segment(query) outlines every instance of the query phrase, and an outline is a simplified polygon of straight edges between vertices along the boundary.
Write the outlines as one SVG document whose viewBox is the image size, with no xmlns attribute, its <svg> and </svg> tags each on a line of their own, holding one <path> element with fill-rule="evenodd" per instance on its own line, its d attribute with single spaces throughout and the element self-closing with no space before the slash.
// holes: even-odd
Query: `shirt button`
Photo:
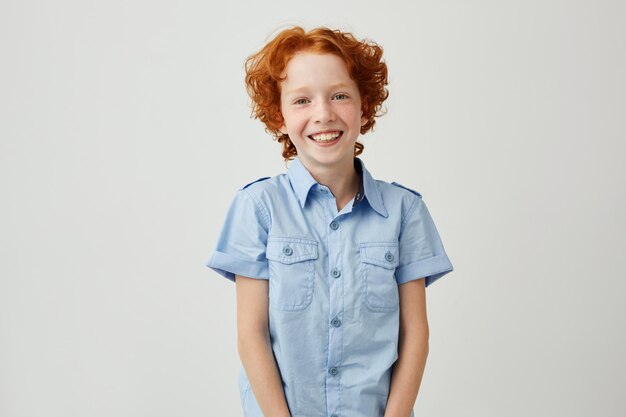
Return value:
<svg viewBox="0 0 626 417">
<path fill-rule="evenodd" d="M 337 230 L 339 228 L 339 224 L 335 221 L 333 220 L 330 224 L 330 228 L 333 230 Z"/>
<path fill-rule="evenodd" d="M 333 414 L 329 417 L 340 417 L 336 414 Z"/>
<path fill-rule="evenodd" d="M 332 273 L 333 278 L 339 278 L 341 275 L 341 270 L 340 272 L 337 268 L 333 269 L 331 275 Z"/>
<path fill-rule="evenodd" d="M 289 246 L 285 246 L 284 248 L 283 246 L 283 253 L 287 256 L 291 256 L 293 254 L 293 250 Z"/>
<path fill-rule="evenodd" d="M 336 318 L 334 318 L 331 322 L 331 324 L 335 327 L 340 327 L 342 323 L 340 319 Z"/>
<path fill-rule="evenodd" d="M 391 252 L 387 252 L 385 255 L 385 259 L 389 262 L 392 262 L 394 260 L 394 256 Z"/>
<path fill-rule="evenodd" d="M 321 188 L 320 191 L 320 193 L 325 194 L 329 193 L 328 192 L 328 190 L 324 188 Z"/>
<path fill-rule="evenodd" d="M 329 369 L 329 373 L 333 376 L 336 376 L 338 373 L 338 369 L 335 367 L 333 367 Z"/>
</svg>

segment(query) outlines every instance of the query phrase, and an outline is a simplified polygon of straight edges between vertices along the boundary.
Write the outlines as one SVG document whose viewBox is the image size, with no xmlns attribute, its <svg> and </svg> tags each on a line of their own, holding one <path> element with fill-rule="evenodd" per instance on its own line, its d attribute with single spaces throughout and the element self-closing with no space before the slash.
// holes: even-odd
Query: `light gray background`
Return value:
<svg viewBox="0 0 626 417">
<path fill-rule="evenodd" d="M 626 416 L 625 265 L 625 124 L 626 104 L 625 3 L 620 1 L 436 1 L 399 2 L 327 1 L 224 2 L 218 6 L 205 1 L 4 1 L 0 5 L 0 417 L 241 416 L 237 383 L 235 286 L 203 266 L 213 248 L 228 205 L 236 190 L 254 179 L 285 171 L 278 146 L 249 115 L 242 68 L 244 59 L 280 29 L 292 23 L 312 27 L 325 24 L 373 39 L 383 45 L 390 72 L 388 114 L 379 120 L 376 131 L 363 137 L 366 165 L 377 178 L 402 183 L 423 193 L 456 270 L 427 289 L 431 350 L 415 410 L 417 416 Z"/>
</svg>

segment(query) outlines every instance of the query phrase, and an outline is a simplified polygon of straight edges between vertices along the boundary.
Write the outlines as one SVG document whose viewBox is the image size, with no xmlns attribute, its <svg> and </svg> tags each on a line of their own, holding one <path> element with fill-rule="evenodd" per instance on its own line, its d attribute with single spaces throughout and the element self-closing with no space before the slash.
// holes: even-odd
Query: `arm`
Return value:
<svg viewBox="0 0 626 417">
<path fill-rule="evenodd" d="M 282 382 L 271 346 L 268 325 L 268 289 L 269 281 L 264 279 L 255 279 L 236 275 L 237 315 L 238 352 L 246 373 L 250 381 L 250 385 L 264 416 L 271 417 L 290 417 L 289 411 L 282 386 Z"/>
<path fill-rule="evenodd" d="M 400 307 L 400 322 L 398 359 L 394 365 L 391 381 L 390 391 L 384 417 L 410 417 L 419 389 L 424 371 L 429 348 L 428 342 L 429 332 L 426 310 L 424 279 L 417 279 L 399 285 Z"/>
</svg>

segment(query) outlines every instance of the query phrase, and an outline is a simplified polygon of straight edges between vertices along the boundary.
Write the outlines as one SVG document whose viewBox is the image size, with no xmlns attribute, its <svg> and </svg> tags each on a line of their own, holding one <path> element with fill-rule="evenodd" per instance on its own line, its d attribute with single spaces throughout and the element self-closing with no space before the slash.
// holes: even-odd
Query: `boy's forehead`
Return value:
<svg viewBox="0 0 626 417">
<path fill-rule="evenodd" d="M 323 86 L 330 89 L 345 88 L 352 88 L 356 86 L 355 82 L 350 77 L 345 63 L 342 58 L 332 54 L 298 53 L 288 62 L 282 74 L 283 79 L 280 83 L 282 88 L 289 92 L 298 92 L 309 89 L 313 86 Z"/>
<path fill-rule="evenodd" d="M 322 53 L 307 51 L 302 51 L 296 53 L 286 62 L 284 72 L 295 68 L 299 69 L 311 66 L 330 67 L 337 69 L 343 69 L 347 72 L 347 63 L 343 58 L 335 54 L 327 53 Z"/>
</svg>

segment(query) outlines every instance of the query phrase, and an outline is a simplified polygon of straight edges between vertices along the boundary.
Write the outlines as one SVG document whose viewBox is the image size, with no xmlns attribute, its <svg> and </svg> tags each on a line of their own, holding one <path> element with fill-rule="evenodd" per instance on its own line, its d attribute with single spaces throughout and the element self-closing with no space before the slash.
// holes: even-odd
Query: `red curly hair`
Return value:
<svg viewBox="0 0 626 417">
<path fill-rule="evenodd" d="M 383 115 L 382 104 L 388 96 L 387 66 L 382 59 L 383 49 L 374 42 L 367 40 L 360 41 L 350 33 L 320 27 L 307 32 L 299 25 L 282 31 L 269 42 L 258 52 L 248 57 L 245 62 L 246 82 L 246 89 L 252 100 L 252 116 L 258 119 L 265 124 L 267 132 L 274 136 L 283 146 L 282 155 L 286 162 L 297 155 L 297 150 L 287 135 L 279 131 L 284 121 L 281 112 L 280 83 L 285 77 L 281 77 L 290 59 L 298 52 L 330 53 L 339 56 L 346 64 L 349 75 L 357 84 L 361 98 L 363 115 L 369 121 L 360 128 L 361 135 L 372 130 L 375 124 L 374 118 Z M 355 142 L 355 156 L 361 154 L 364 148 L 363 144 Z"/>
</svg>

